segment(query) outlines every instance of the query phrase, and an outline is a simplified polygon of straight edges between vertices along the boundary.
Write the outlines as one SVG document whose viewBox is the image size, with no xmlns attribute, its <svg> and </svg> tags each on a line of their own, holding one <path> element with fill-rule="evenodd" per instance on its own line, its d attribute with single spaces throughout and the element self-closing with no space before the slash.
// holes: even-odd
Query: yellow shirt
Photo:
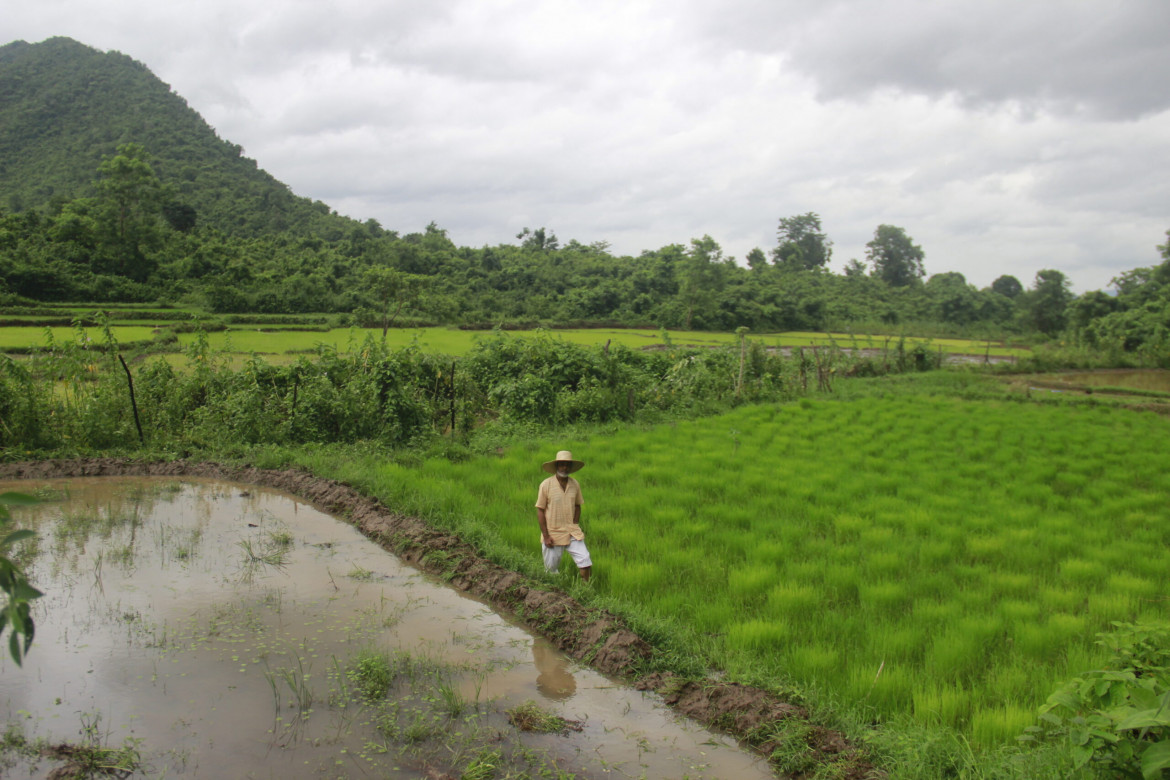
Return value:
<svg viewBox="0 0 1170 780">
<path fill-rule="evenodd" d="M 574 522 L 575 507 L 583 505 L 580 484 L 570 476 L 563 490 L 557 477 L 553 475 L 543 481 L 539 487 L 536 508 L 545 510 L 546 523 L 549 535 L 556 546 L 568 545 L 571 539 L 584 540 L 584 533 L 579 524 Z"/>
</svg>

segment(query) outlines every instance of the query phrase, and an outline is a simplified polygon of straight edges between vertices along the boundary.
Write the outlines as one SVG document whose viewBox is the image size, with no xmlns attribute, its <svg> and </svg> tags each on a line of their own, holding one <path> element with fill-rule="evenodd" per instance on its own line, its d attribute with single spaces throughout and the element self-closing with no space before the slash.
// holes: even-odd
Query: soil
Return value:
<svg viewBox="0 0 1170 780">
<path fill-rule="evenodd" d="M 558 646 L 563 652 L 607 675 L 623 679 L 639 689 L 657 692 L 671 707 L 705 725 L 729 733 L 769 757 L 782 746 L 786 754 L 801 753 L 800 766 L 833 765 L 833 776 L 847 780 L 869 780 L 887 777 L 885 772 L 873 766 L 862 749 L 840 733 L 810 720 L 808 711 L 761 689 L 712 678 L 695 680 L 668 673 L 638 674 L 655 655 L 655 649 L 626 626 L 620 617 L 602 610 L 587 607 L 568 596 L 486 560 L 459 537 L 433 528 L 419 518 L 400 514 L 346 484 L 322 478 L 302 470 L 272 470 L 193 461 L 139 462 L 127 459 L 99 458 L 0 464 L 0 478 L 45 480 L 74 477 L 129 476 L 202 477 L 253 484 L 285 491 L 353 524 L 365 535 L 412 565 L 447 579 L 451 585 L 511 615 Z M 813 776 L 814 768 L 785 776 L 797 779 Z M 789 744 L 799 738 L 801 745 Z"/>
</svg>

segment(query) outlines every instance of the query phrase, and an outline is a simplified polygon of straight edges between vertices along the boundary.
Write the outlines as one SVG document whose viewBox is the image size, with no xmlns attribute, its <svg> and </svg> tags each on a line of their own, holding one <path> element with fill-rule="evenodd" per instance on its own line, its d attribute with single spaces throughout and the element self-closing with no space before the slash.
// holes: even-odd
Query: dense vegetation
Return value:
<svg viewBox="0 0 1170 780">
<path fill-rule="evenodd" d="M 815 212 L 780 218 L 775 247 L 750 251 L 744 267 L 725 255 L 717 241 L 708 235 L 628 256 L 613 256 L 604 241 L 562 243 L 549 228 L 523 229 L 514 244 L 460 248 L 435 224 L 406 235 L 332 214 L 325 204 L 296 197 L 212 129 L 142 65 L 118 53 L 101 53 L 65 38 L 34 44 L 15 42 L 0 49 L 0 232 L 0 302 L 57 301 L 143 301 L 201 306 L 216 312 L 344 313 L 360 324 L 388 326 L 401 321 L 468 324 L 512 322 L 599 323 L 710 330 L 849 330 L 940 335 L 1020 334 L 1073 340 L 1124 359 L 1164 360 L 1168 308 L 1164 266 L 1135 270 L 1118 279 L 1119 296 L 1096 292 L 1075 298 L 1060 270 L 1041 270 L 1028 288 L 1009 275 L 980 290 L 953 271 L 926 275 L 924 252 L 900 226 L 878 225 L 864 261 L 852 260 L 841 275 L 827 270 L 833 247 Z"/>
<path fill-rule="evenodd" d="M 562 242 L 547 228 L 522 230 L 515 245 L 459 248 L 437 224 L 406 235 L 332 214 L 326 205 L 297 198 L 215 134 L 184 102 L 131 59 L 58 39 L 0 51 L 0 303 L 28 318 L 65 301 L 144 302 L 237 315 L 331 313 L 330 325 L 587 323 L 739 331 L 739 342 L 719 349 L 580 347 L 543 335 L 521 339 L 493 332 L 460 358 L 400 348 L 371 336 L 346 351 L 325 347 L 278 367 L 256 357 L 234 368 L 196 325 L 183 368 L 156 356 L 125 363 L 108 321 L 94 340 L 55 338 L 24 361 L 0 356 L 0 458 L 120 452 L 162 457 L 237 456 L 272 464 L 302 463 L 442 523 L 472 522 L 462 530 L 502 561 L 536 566 L 517 551 L 532 528 L 512 524 L 518 493 L 499 492 L 515 464 L 570 438 L 584 446 L 604 428 L 612 474 L 638 469 L 644 482 L 629 495 L 609 484 L 610 527 L 602 522 L 599 549 L 622 565 L 599 577 L 594 598 L 608 600 L 681 654 L 779 688 L 822 686 L 838 711 L 895 722 L 894 711 L 924 714 L 920 721 L 872 737 L 888 763 L 915 762 L 905 776 L 994 776 L 955 734 L 988 746 L 1026 724 L 1045 686 L 1094 662 L 1091 636 L 1111 621 L 1147 617 L 1165 542 L 1147 522 L 1160 487 L 1159 421 L 1069 404 L 1037 411 L 1017 397 L 958 403 L 916 390 L 869 387 L 870 398 L 841 393 L 842 404 L 807 402 L 779 410 L 775 403 L 840 388 L 843 379 L 936 368 L 936 351 L 895 339 L 882 358 L 848 355 L 833 347 L 784 357 L 745 333 L 796 330 L 1045 337 L 1106 363 L 1170 364 L 1170 241 L 1160 247 L 1161 263 L 1120 276 L 1116 294 L 1072 295 L 1062 272 L 1042 270 L 1028 288 L 1008 275 L 979 291 L 956 273 L 925 274 L 925 254 L 901 227 L 878 225 L 866 257 L 838 275 L 827 270 L 832 245 L 814 212 L 780 219 L 775 247 L 753 250 L 740 267 L 708 236 L 621 258 L 601 243 Z M 664 507 L 676 530 L 708 541 L 726 526 L 768 535 L 762 544 L 726 541 L 708 565 L 645 552 L 618 520 L 648 514 L 648 503 L 684 478 L 670 471 L 682 452 L 750 465 L 731 476 L 694 464 L 686 475 L 690 503 Z M 1079 745 L 1078 760 L 1112 762 L 1121 697 L 1148 704 L 1150 691 L 1081 681 L 1107 703 L 1066 691 L 1046 708 L 1050 730 Z M 631 599 L 690 573 L 711 599 L 686 616 L 665 587 L 658 611 L 632 605 Z M 479 516 L 451 500 L 478 484 L 495 507 Z M 639 426 L 731 410 L 732 414 L 649 434 Z M 812 593 L 859 609 L 831 624 Z M 990 705 L 984 676 L 1017 699 Z M 1148 652 L 1132 678 L 1164 681 L 1145 672 L 1163 656 Z M 859 653 L 858 672 L 843 662 L 841 640 Z M 792 478 L 775 491 L 761 463 Z M 938 685 L 915 688 L 912 678 L 924 669 Z M 1137 441 L 1149 447 L 1142 468 L 1133 467 Z M 1130 752 L 1151 755 L 1145 732 Z M 915 571 L 899 576 L 908 549 Z M 940 597 L 958 590 L 958 606 Z"/>
</svg>

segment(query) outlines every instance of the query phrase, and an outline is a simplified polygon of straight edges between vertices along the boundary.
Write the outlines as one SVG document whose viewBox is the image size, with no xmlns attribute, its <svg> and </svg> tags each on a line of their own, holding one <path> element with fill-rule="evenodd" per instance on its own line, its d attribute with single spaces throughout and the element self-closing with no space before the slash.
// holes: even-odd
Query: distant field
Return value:
<svg viewBox="0 0 1170 780">
<path fill-rule="evenodd" d="M 73 342 L 77 337 L 78 331 L 72 327 L 27 327 L 0 327 L 0 350 L 19 348 L 42 347 L 48 344 L 46 333 L 50 332 L 54 341 L 61 343 Z M 151 340 L 157 326 L 148 325 L 133 326 L 118 325 L 111 328 L 114 338 L 120 343 Z M 95 328 L 89 328 L 82 331 L 84 335 L 91 343 L 101 341 L 101 332 Z"/>
<path fill-rule="evenodd" d="M 285 325 L 253 325 L 208 333 L 209 345 L 217 351 L 247 355 L 253 353 L 275 356 L 316 350 L 322 346 L 343 352 L 356 348 L 367 338 L 381 339 L 381 331 L 376 329 L 338 328 L 327 330 L 293 330 Z M 387 335 L 387 343 L 395 349 L 415 345 L 425 351 L 462 356 L 470 351 L 478 339 L 490 337 L 491 331 L 471 331 L 442 327 L 416 329 L 391 329 Z M 580 345 L 622 344 L 635 349 L 664 345 L 663 331 L 646 329 L 574 329 L 541 331 L 504 331 L 508 338 L 534 338 L 542 334 Z M 748 334 L 749 339 L 771 347 L 825 346 L 831 344 L 848 349 L 894 349 L 899 341 L 895 337 L 801 332 Z M 75 339 L 77 331 L 74 327 L 4 326 L 0 317 L 0 350 L 38 347 L 46 345 L 46 330 L 59 342 Z M 1028 350 L 971 340 L 951 339 L 933 340 L 906 338 L 907 347 L 922 343 L 949 353 L 986 354 L 999 357 L 1027 355 Z M 738 343 L 738 337 L 733 333 L 670 331 L 665 334 L 671 344 L 678 346 L 715 346 Z M 114 325 L 111 330 L 119 343 L 151 340 L 156 329 L 167 327 L 165 322 L 151 324 Z M 184 349 L 195 341 L 195 333 L 179 334 L 180 347 Z M 90 340 L 100 340 L 100 332 L 94 327 L 82 330 Z M 131 316 L 118 322 L 134 321 Z M 180 312 L 177 320 L 186 319 Z"/>
</svg>

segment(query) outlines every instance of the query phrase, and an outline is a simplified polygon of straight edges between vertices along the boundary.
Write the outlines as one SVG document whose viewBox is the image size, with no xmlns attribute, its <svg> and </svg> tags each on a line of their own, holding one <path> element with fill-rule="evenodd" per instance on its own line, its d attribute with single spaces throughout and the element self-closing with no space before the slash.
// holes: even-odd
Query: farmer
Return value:
<svg viewBox="0 0 1170 780">
<path fill-rule="evenodd" d="M 585 466 L 583 461 L 574 459 L 570 451 L 559 451 L 554 460 L 543 463 L 543 470 L 553 475 L 544 480 L 539 487 L 536 508 L 542 538 L 543 558 L 547 571 L 554 572 L 558 570 L 561 558 L 566 549 L 578 567 L 582 579 L 588 582 L 591 576 L 592 562 L 584 541 L 584 533 L 579 524 L 581 508 L 583 502 L 579 483 L 569 475 Z"/>
</svg>

